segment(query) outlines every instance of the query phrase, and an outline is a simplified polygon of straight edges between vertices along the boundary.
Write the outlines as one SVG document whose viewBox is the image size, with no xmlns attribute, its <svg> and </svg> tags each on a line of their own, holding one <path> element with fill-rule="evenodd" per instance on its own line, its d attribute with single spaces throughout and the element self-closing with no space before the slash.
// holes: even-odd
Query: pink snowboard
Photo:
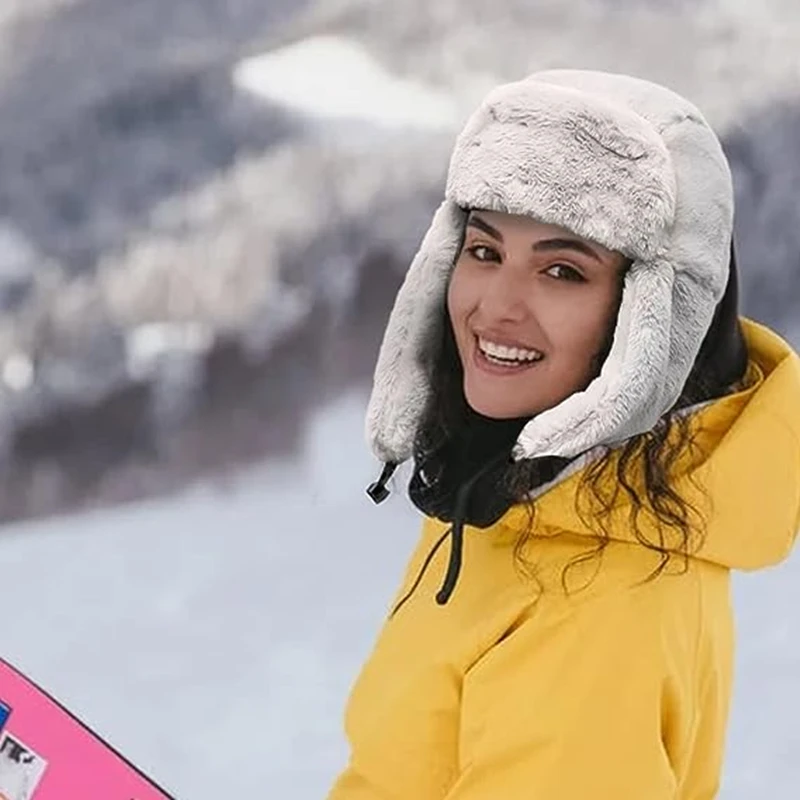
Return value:
<svg viewBox="0 0 800 800">
<path fill-rule="evenodd" d="M 44 691 L 0 658 L 0 800 L 174 800 L 169 794 L 160 788 Z"/>
</svg>

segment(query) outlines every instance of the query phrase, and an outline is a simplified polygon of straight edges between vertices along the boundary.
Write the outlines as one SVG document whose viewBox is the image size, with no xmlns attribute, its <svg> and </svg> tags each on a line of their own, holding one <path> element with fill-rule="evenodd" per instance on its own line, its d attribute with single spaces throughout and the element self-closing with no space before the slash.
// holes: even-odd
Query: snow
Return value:
<svg viewBox="0 0 800 800">
<path fill-rule="evenodd" d="M 318 415 L 310 425 L 304 450 L 293 462 L 265 465 L 230 480 L 226 486 L 201 486 L 171 499 L 68 518 L 64 517 L 6 528 L 0 539 L 0 564 L 6 611 L 0 622 L 3 655 L 29 673 L 179 798 L 260 797 L 322 798 L 347 756 L 341 717 L 349 688 L 373 642 L 419 531 L 418 515 L 397 489 L 383 506 L 374 507 L 363 492 L 378 470 L 363 442 L 364 394 L 354 391 Z M 800 737 L 795 721 L 800 715 L 800 622 L 800 562 L 796 556 L 781 568 L 737 578 L 735 597 L 739 615 L 738 670 L 723 800 L 750 800 L 754 795 L 788 797 L 800 782 Z"/>
</svg>

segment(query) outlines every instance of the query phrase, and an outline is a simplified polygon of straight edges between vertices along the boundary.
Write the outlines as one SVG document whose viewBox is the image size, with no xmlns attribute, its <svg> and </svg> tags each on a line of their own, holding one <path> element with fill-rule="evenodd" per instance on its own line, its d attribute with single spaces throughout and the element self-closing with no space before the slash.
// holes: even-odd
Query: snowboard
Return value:
<svg viewBox="0 0 800 800">
<path fill-rule="evenodd" d="M 49 694 L 4 660 L 0 658 L 0 800 L 175 800 L 171 796 L 96 734 Z"/>
</svg>

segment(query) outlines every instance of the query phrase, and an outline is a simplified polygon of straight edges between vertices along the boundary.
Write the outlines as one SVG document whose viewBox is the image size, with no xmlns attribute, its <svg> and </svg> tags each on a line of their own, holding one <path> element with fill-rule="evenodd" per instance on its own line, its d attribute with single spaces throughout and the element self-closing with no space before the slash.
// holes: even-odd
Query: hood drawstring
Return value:
<svg viewBox="0 0 800 800">
<path fill-rule="evenodd" d="M 463 555 L 463 531 L 468 507 L 469 495 L 476 482 L 500 462 L 509 457 L 509 453 L 505 451 L 487 462 L 472 476 L 459 487 L 454 506 L 453 522 L 450 527 L 436 542 L 426 558 L 417 577 L 408 591 L 399 601 L 391 612 L 390 618 L 394 616 L 415 591 L 422 579 L 433 557 L 447 537 L 451 537 L 450 557 L 442 585 L 435 598 L 438 605 L 446 605 L 455 590 L 461 570 Z M 379 479 L 368 488 L 371 497 L 375 494 L 381 495 L 381 486 L 392 473 L 396 464 L 391 469 L 387 463 Z M 381 499 L 386 499 L 384 494 Z"/>
<path fill-rule="evenodd" d="M 452 524 L 450 529 L 451 539 L 451 548 L 448 566 L 442 586 L 436 596 L 436 602 L 440 605 L 445 605 L 454 591 L 461 571 L 463 551 L 463 530 L 467 513 L 469 495 L 476 482 L 499 463 L 510 456 L 504 450 L 501 454 L 490 460 L 475 474 L 460 487 L 457 493 Z"/>
</svg>

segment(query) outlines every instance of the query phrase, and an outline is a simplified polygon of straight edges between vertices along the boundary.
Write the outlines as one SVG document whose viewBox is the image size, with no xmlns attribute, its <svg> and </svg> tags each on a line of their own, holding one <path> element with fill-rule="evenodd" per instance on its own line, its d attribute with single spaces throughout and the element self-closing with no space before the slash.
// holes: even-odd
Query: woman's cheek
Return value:
<svg viewBox="0 0 800 800">
<path fill-rule="evenodd" d="M 467 275 L 465 275 L 464 270 L 457 267 L 452 277 L 448 287 L 447 298 L 448 309 L 454 323 L 461 320 L 459 319 L 465 315 L 469 307 L 470 293 L 470 282 Z"/>
</svg>

